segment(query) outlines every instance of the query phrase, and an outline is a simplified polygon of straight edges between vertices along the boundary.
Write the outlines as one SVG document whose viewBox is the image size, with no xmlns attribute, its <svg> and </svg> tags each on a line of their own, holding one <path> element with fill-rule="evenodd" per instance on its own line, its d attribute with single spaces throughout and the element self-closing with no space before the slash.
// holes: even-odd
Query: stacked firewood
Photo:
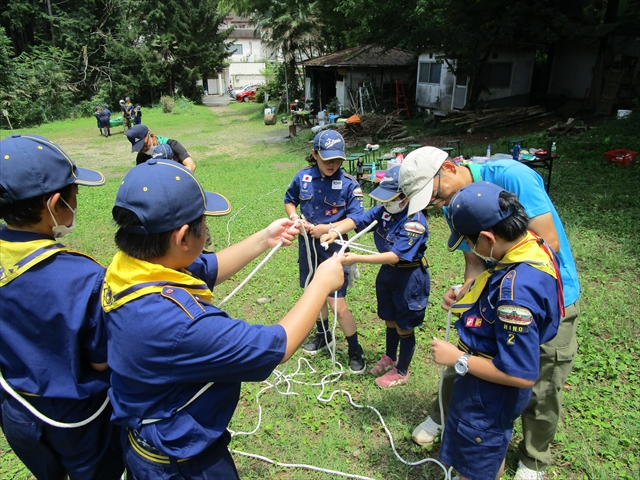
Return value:
<svg viewBox="0 0 640 480">
<path fill-rule="evenodd" d="M 360 122 L 354 123 L 344 123 L 338 124 L 337 129 L 349 143 L 370 143 L 405 142 L 414 140 L 414 138 L 408 136 L 407 130 L 401 117 L 396 114 L 384 115 L 372 113 L 360 115 Z"/>
<path fill-rule="evenodd" d="M 588 125 L 575 125 L 575 118 L 569 118 L 566 123 L 558 123 L 546 129 L 550 137 L 551 136 L 559 136 L 572 134 L 579 133 L 583 132 L 589 129 Z"/>
<path fill-rule="evenodd" d="M 553 114 L 553 112 L 546 112 L 544 108 L 540 106 L 534 106 L 532 107 L 506 108 L 498 108 L 468 111 L 452 112 L 448 114 L 447 118 L 441 120 L 441 123 L 452 123 L 457 126 L 462 126 L 469 125 L 467 133 L 470 133 L 490 127 L 498 127 L 507 126 L 532 120 L 548 116 Z"/>
</svg>

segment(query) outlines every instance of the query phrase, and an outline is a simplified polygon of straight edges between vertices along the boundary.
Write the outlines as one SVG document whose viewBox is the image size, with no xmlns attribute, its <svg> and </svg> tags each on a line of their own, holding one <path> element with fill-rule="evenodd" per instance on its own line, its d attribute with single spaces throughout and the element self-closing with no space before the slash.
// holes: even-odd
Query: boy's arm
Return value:
<svg viewBox="0 0 640 480">
<path fill-rule="evenodd" d="M 286 362 L 306 339 L 309 333 L 315 324 L 319 313 L 330 293 L 340 288 L 344 281 L 344 275 L 342 264 L 344 257 L 334 254 L 331 258 L 321 263 L 318 267 L 311 282 L 304 291 L 303 295 L 294 306 L 281 320 L 278 324 L 286 330 L 287 342 L 285 353 L 281 363 Z"/>
<path fill-rule="evenodd" d="M 381 264 L 379 265 L 386 264 L 393 265 L 399 262 L 400 258 L 398 255 L 393 252 L 386 252 L 378 254 L 374 254 L 364 255 L 347 252 L 345 255 L 346 259 L 343 265 L 350 266 L 356 263 Z"/>
<path fill-rule="evenodd" d="M 468 358 L 468 373 L 489 382 L 519 388 L 531 388 L 535 384 L 535 380 L 529 380 L 509 375 L 496 368 L 491 359 L 474 356 Z M 434 358 L 437 364 L 450 366 L 454 366 L 457 361 L 463 354 L 456 346 L 443 340 L 434 338 L 430 343 Z"/>
<path fill-rule="evenodd" d="M 281 240 L 286 245 L 290 245 L 292 241 L 298 233 L 298 229 L 291 229 L 295 221 L 288 219 L 280 219 L 273 222 L 266 228 L 246 238 L 240 242 L 235 244 L 216 253 L 218 264 L 218 275 L 216 279 L 216 285 L 217 285 L 228 279 L 253 260 L 270 248 L 276 247 Z"/>
</svg>

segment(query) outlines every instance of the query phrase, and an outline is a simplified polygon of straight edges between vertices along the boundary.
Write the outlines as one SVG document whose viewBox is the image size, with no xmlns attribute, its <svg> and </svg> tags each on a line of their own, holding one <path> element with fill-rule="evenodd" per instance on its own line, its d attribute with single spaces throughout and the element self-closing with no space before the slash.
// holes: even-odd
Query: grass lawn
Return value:
<svg viewBox="0 0 640 480">
<path fill-rule="evenodd" d="M 580 135 L 558 139 L 558 159 L 554 165 L 551 196 L 565 225 L 580 274 L 582 293 L 579 331 L 580 353 L 565 389 L 565 403 L 562 420 L 552 448 L 553 460 L 547 476 L 559 479 L 640 479 L 640 283 L 640 166 L 621 167 L 604 162 L 604 152 L 618 147 L 640 151 L 640 119 L 637 113 L 625 120 L 605 120 Z M 462 255 L 448 253 L 445 246 L 449 230 L 439 211 L 431 213 L 428 257 L 432 280 L 431 303 L 424 326 L 417 331 L 417 348 L 411 368 L 411 380 L 408 385 L 384 392 L 375 385 L 372 376 L 332 376 L 324 391 L 316 384 L 335 369 L 328 354 L 309 359 L 315 374 L 303 363 L 298 380 L 308 385 L 292 383 L 289 388 L 298 395 L 282 395 L 266 384 L 246 384 L 230 428 L 237 432 L 252 432 L 259 424 L 258 400 L 262 408 L 260 425 L 254 435 L 237 435 L 229 448 L 264 456 L 279 463 L 306 464 L 378 479 L 443 479 L 442 470 L 431 462 L 409 467 L 396 458 L 376 414 L 371 409 L 351 407 L 345 392 L 349 392 L 356 404 L 373 406 L 382 413 L 399 455 L 409 463 L 438 455 L 438 445 L 429 450 L 415 445 L 410 438 L 411 430 L 428 415 L 428 406 L 437 388 L 439 369 L 428 357 L 428 341 L 432 336 L 444 337 L 447 319 L 439 304 L 445 289 L 462 279 Z M 225 195 L 234 207 L 228 217 L 207 219 L 218 250 L 236 242 L 284 215 L 283 194 L 296 171 L 306 165 L 304 157 L 310 150 L 308 130 L 286 142 L 287 125 L 264 126 L 261 105 L 237 104 L 216 108 L 196 107 L 187 115 L 163 115 L 159 109 L 145 109 L 144 121 L 154 133 L 180 140 L 198 164 L 196 174 L 205 188 Z M 116 127 L 111 138 L 100 137 L 92 117 L 59 122 L 28 130 L 58 142 L 80 166 L 101 170 L 108 178 L 106 187 L 80 189 L 77 228 L 64 243 L 91 254 L 105 266 L 115 252 L 110 212 L 120 180 L 135 161 L 129 143 Z M 300 296 L 296 246 L 281 249 L 224 308 L 233 316 L 255 323 L 276 323 Z M 384 325 L 376 316 L 374 280 L 377 266 L 360 265 L 361 277 L 346 299 L 355 316 L 368 363 L 373 365 L 384 352 Z M 318 472 L 282 467 L 234 454 L 241 478 L 315 479 L 332 477 Z M 0 436 L 0 479 L 25 479 L 32 478 Z M 214 291 L 221 301 L 257 264 L 259 259 Z M 511 479 L 517 466 L 515 448 L 521 433 L 517 422 L 503 479 Z M 546 133 L 521 131 L 529 146 L 546 147 Z M 347 366 L 346 340 L 339 332 L 336 360 Z M 482 154 L 487 145 L 465 145 L 465 153 Z M 300 353 L 279 371 L 296 372 Z M 410 128 L 423 137 L 429 134 L 417 121 Z M 493 150 L 506 146 L 506 138 L 492 143 Z M 267 303 L 256 303 L 261 296 L 272 300 Z M 286 391 L 288 385 L 281 383 L 277 390 Z M 2 130 L 2 138 L 12 133 Z"/>
</svg>

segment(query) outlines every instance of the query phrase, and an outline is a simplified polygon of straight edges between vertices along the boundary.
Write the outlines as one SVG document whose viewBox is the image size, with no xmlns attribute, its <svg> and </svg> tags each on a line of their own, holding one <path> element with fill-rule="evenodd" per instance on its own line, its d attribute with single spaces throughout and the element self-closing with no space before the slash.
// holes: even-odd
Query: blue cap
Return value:
<svg viewBox="0 0 640 480">
<path fill-rule="evenodd" d="M 77 167 L 68 155 L 56 144 L 41 136 L 29 134 L 15 134 L 0 141 L 0 185 L 2 189 L 0 196 L 6 201 L 11 203 L 16 201 L 53 193 L 69 185 L 74 184 L 90 186 L 97 186 L 105 184 L 105 178 L 100 172 Z"/>
<path fill-rule="evenodd" d="M 340 159 L 344 160 L 346 158 L 345 151 L 345 143 L 341 134 L 333 130 L 324 130 L 315 136 L 313 144 L 313 149 L 318 152 L 318 154 L 322 160 Z"/>
<path fill-rule="evenodd" d="M 140 151 L 144 145 L 144 141 L 149 132 L 149 128 L 142 124 L 132 126 L 127 132 L 127 137 L 132 145 L 132 153 Z"/>
<path fill-rule="evenodd" d="M 464 236 L 473 236 L 482 231 L 487 231 L 511 215 L 514 211 L 512 207 L 506 210 L 501 209 L 499 203 L 499 195 L 505 190 L 490 182 L 475 182 L 459 190 L 452 198 L 449 204 L 449 217 L 453 231 L 448 241 L 448 247 L 450 251 L 455 250 L 462 241 Z"/>
<path fill-rule="evenodd" d="M 156 146 L 152 154 L 152 159 L 169 159 L 169 160 L 173 159 L 174 153 L 172 149 L 169 145 L 165 144 L 161 144 Z"/>
<path fill-rule="evenodd" d="M 203 215 L 214 216 L 221 216 L 229 213 L 231 209 L 228 200 L 221 195 L 204 191 L 201 185 L 190 171 L 177 162 L 164 160 L 149 159 L 147 162 L 139 164 L 128 172 L 121 183 L 116 196 L 115 206 L 131 210 L 140 220 L 142 225 L 124 229 L 131 233 L 146 235 L 171 231 L 197 219 Z"/>
<path fill-rule="evenodd" d="M 372 191 L 369 195 L 374 199 L 381 202 L 387 202 L 392 200 L 402 193 L 399 189 L 399 176 L 400 166 L 396 166 L 388 170 L 380 181 L 378 187 Z"/>
</svg>

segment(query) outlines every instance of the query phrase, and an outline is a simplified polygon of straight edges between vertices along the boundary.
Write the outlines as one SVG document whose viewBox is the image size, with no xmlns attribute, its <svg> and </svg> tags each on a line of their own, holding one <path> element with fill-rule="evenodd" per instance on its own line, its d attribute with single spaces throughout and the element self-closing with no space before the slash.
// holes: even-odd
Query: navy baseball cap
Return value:
<svg viewBox="0 0 640 480">
<path fill-rule="evenodd" d="M 487 231 L 511 215 L 514 211 L 512 207 L 506 210 L 501 209 L 499 203 L 499 196 L 505 190 L 490 182 L 475 182 L 459 190 L 452 198 L 449 205 L 449 217 L 453 231 L 448 241 L 448 249 L 451 251 L 455 250 L 466 236 L 473 236 L 482 231 Z"/>
<path fill-rule="evenodd" d="M 173 159 L 174 154 L 172 149 L 169 145 L 165 144 L 161 144 L 156 146 L 153 152 L 152 157 L 154 159 Z"/>
<path fill-rule="evenodd" d="M 105 184 L 105 178 L 100 172 L 77 167 L 70 157 L 55 143 L 39 135 L 25 134 L 15 134 L 0 141 L 0 185 L 2 189 L 0 196 L 9 203 L 55 192 L 69 185 L 74 184 L 89 186 L 99 186 Z"/>
<path fill-rule="evenodd" d="M 399 176 L 400 166 L 396 166 L 388 170 L 380 181 L 379 186 L 368 195 L 379 202 L 387 202 L 393 200 L 402 193 L 399 189 Z"/>
<path fill-rule="evenodd" d="M 149 129 L 146 125 L 141 124 L 132 126 L 127 132 L 127 139 L 131 142 L 132 146 L 132 153 L 140 151 L 144 145 L 144 141 L 149 132 Z"/>
<path fill-rule="evenodd" d="M 324 130 L 315 136 L 313 144 L 313 149 L 318 152 L 318 154 L 322 160 L 340 159 L 344 160 L 346 158 L 345 151 L 345 143 L 341 134 L 333 130 Z"/>
<path fill-rule="evenodd" d="M 136 214 L 142 225 L 124 229 L 130 233 L 146 235 L 171 231 L 197 219 L 203 215 L 212 216 L 221 216 L 229 213 L 231 209 L 228 200 L 221 195 L 204 191 L 200 183 L 190 171 L 177 162 L 164 160 L 149 159 L 147 162 L 139 164 L 128 172 L 122 181 L 116 196 L 115 206 L 127 209 Z"/>
</svg>

